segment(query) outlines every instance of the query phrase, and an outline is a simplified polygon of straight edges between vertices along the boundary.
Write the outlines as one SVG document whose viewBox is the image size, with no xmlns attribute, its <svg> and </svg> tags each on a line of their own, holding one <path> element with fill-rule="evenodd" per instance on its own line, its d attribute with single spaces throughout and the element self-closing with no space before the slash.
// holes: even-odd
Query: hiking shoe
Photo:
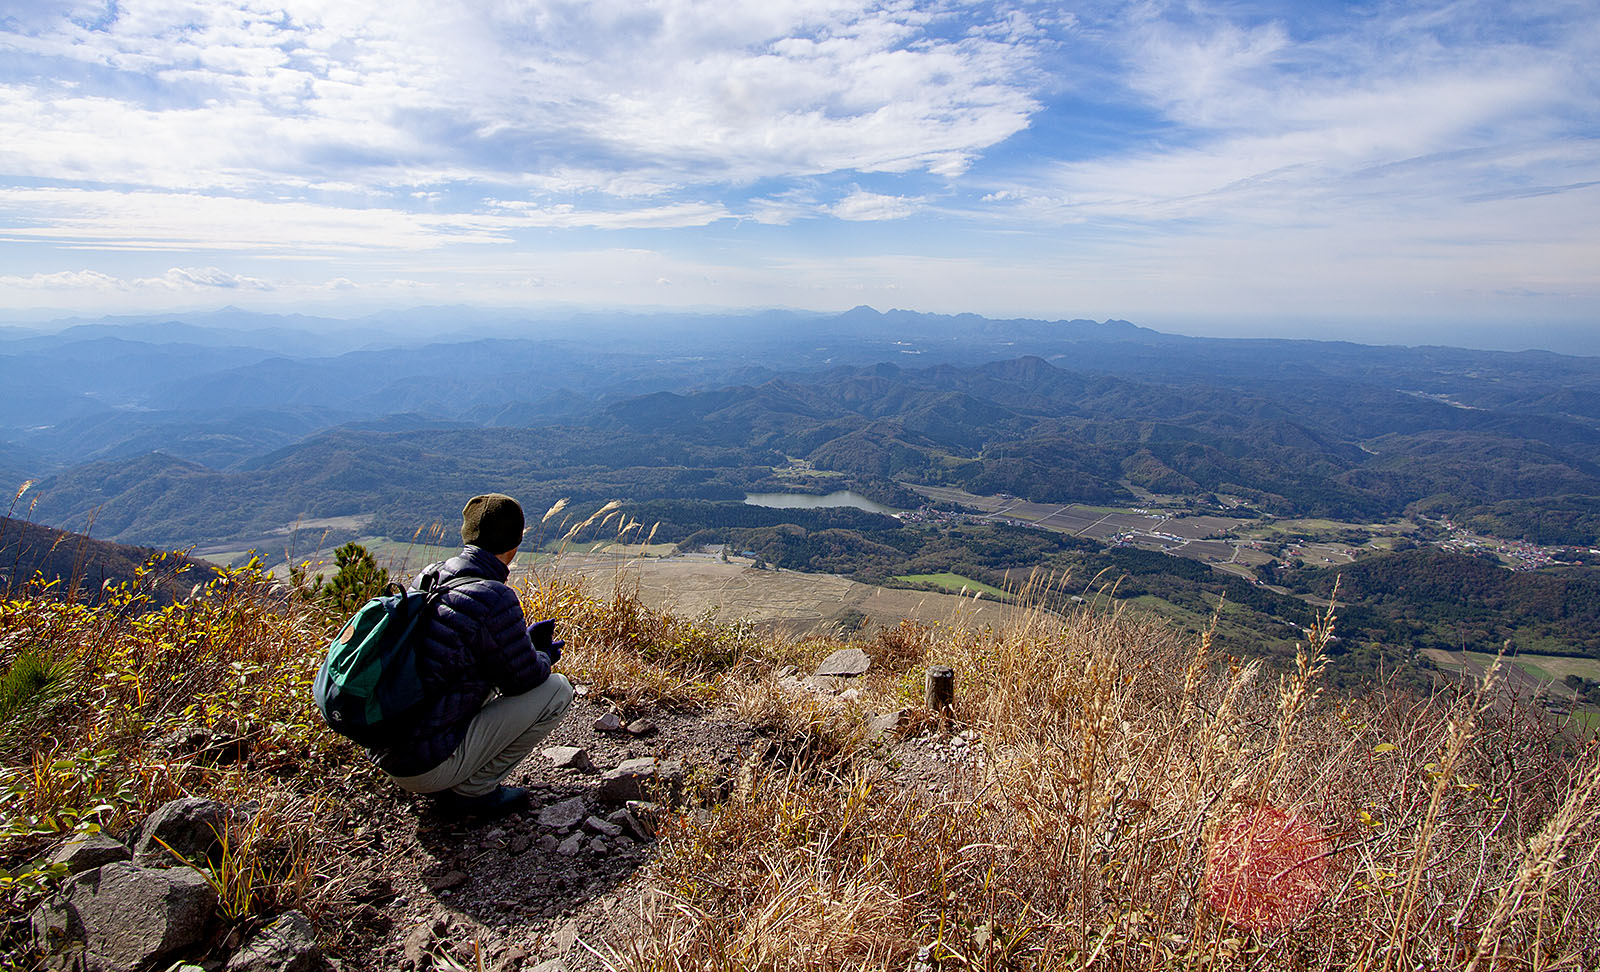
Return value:
<svg viewBox="0 0 1600 972">
<path fill-rule="evenodd" d="M 501 785 L 494 790 L 481 796 L 469 797 L 447 790 L 434 796 L 434 809 L 440 815 L 449 819 L 473 818 L 480 820 L 492 820 L 527 809 L 529 804 L 529 793 L 526 788 Z"/>
</svg>

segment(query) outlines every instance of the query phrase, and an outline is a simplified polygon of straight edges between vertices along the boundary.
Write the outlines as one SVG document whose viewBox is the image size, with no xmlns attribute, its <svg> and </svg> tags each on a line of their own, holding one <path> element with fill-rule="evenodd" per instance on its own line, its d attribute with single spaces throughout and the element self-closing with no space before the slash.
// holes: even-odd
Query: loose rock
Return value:
<svg viewBox="0 0 1600 972">
<path fill-rule="evenodd" d="M 508 849 L 511 854 L 515 855 L 519 855 L 527 851 L 531 845 L 531 840 L 529 836 L 525 834 L 519 834 L 512 837 L 508 844 Z"/>
<path fill-rule="evenodd" d="M 653 832 L 632 812 L 626 807 L 615 811 L 607 816 L 607 821 L 638 839 L 647 841 L 652 838 Z"/>
<path fill-rule="evenodd" d="M 224 833 L 235 813 L 228 805 L 212 800 L 192 797 L 170 801 L 147 817 L 133 846 L 133 859 L 135 863 L 148 866 L 171 866 L 180 864 L 174 853 L 189 861 L 212 860 L 220 851 L 220 833 Z"/>
<path fill-rule="evenodd" d="M 442 873 L 425 877 L 425 882 L 431 891 L 437 892 L 454 888 L 464 884 L 468 879 L 468 875 L 463 871 L 452 869 Z"/>
<path fill-rule="evenodd" d="M 429 950 L 434 938 L 434 930 L 429 924 L 420 924 L 408 933 L 403 944 L 403 953 L 409 967 L 417 972 L 427 969 L 431 966 L 432 960 Z"/>
<path fill-rule="evenodd" d="M 596 795 L 599 800 L 614 803 L 622 803 L 652 795 L 658 790 L 673 791 L 681 781 L 683 774 L 682 765 L 674 761 L 660 762 L 651 756 L 627 760 L 604 774 Z"/>
<path fill-rule="evenodd" d="M 813 674 L 819 676 L 837 676 L 850 677 L 859 676 L 867 672 L 871 666 L 871 660 L 861 648 L 843 648 L 831 653 L 817 668 Z"/>
<path fill-rule="evenodd" d="M 33 912 L 30 920 L 37 945 L 56 956 L 73 943 L 81 943 L 83 972 L 119 972 L 151 966 L 202 940 L 218 902 L 217 894 L 198 871 L 190 868 L 144 868 L 128 862 L 115 862 L 69 877 L 56 894 Z"/>
<path fill-rule="evenodd" d="M 66 864 L 69 874 L 75 874 L 110 863 L 130 860 L 133 854 L 128 847 L 102 833 L 75 835 L 63 843 L 49 859 L 49 863 Z"/>
<path fill-rule="evenodd" d="M 657 730 L 657 725 L 653 720 L 641 718 L 628 723 L 625 728 L 627 733 L 634 736 L 642 736 L 651 734 Z"/>
<path fill-rule="evenodd" d="M 572 769 L 584 772 L 590 772 L 594 770 L 592 761 L 587 751 L 581 747 L 571 746 L 558 746 L 545 749 L 542 754 L 554 763 L 557 768 Z"/>
<path fill-rule="evenodd" d="M 304 914 L 298 911 L 290 911 L 282 915 L 249 939 L 229 960 L 225 968 L 227 972 L 310 972 L 320 966 L 322 954 L 317 944 L 313 926 Z"/>
<path fill-rule="evenodd" d="M 580 851 L 584 841 L 584 835 L 580 832 L 575 832 L 560 843 L 555 852 L 567 857 L 576 856 Z"/>
<path fill-rule="evenodd" d="M 578 824 L 588 812 L 582 797 L 573 797 L 543 808 L 539 813 L 538 821 L 541 826 L 559 830 L 565 830 Z"/>
<path fill-rule="evenodd" d="M 623 723 L 619 716 L 613 712 L 608 712 L 598 718 L 594 724 L 594 729 L 599 732 L 617 732 L 623 730 Z"/>
<path fill-rule="evenodd" d="M 879 741 L 899 732 L 906 726 L 909 720 L 909 710 L 902 709 L 897 711 L 876 716 L 867 722 L 867 738 L 871 741 Z"/>
<path fill-rule="evenodd" d="M 842 691 L 850 685 L 849 681 L 845 677 L 826 675 L 813 675 L 808 677 L 801 683 L 803 687 L 816 692 L 832 694 Z"/>
<path fill-rule="evenodd" d="M 609 837 L 618 837 L 622 832 L 622 828 L 618 825 L 591 815 L 584 820 L 583 825 L 585 829 L 593 833 Z"/>
<path fill-rule="evenodd" d="M 364 903 L 378 903 L 390 901 L 397 896 L 392 882 L 389 878 L 381 876 L 370 876 L 352 883 L 350 893 L 352 900 Z"/>
</svg>

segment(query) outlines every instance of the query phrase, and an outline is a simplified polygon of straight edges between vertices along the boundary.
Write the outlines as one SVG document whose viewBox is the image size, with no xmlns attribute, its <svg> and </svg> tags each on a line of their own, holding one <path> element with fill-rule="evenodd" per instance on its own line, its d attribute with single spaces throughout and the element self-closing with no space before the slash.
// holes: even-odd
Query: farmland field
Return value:
<svg viewBox="0 0 1600 972">
<path fill-rule="evenodd" d="M 583 575 L 595 590 L 607 590 L 619 580 L 637 584 L 642 598 L 651 606 L 693 616 L 708 614 L 724 620 L 747 619 L 799 636 L 831 628 L 854 610 L 880 625 L 893 625 L 906 618 L 937 624 L 964 625 L 1004 624 L 1022 617 L 1022 609 L 993 599 L 865 585 L 837 575 L 756 568 L 750 560 L 736 557 L 725 563 L 710 554 L 686 554 L 669 557 L 621 560 L 607 555 L 570 554 L 529 568 L 517 568 L 517 576 L 532 570 L 572 571 Z"/>
<path fill-rule="evenodd" d="M 1555 683 L 1558 687 L 1569 674 L 1600 682 L 1600 659 L 1540 654 L 1524 652 L 1505 656 L 1504 663 L 1515 669 L 1524 680 L 1540 683 Z M 1469 667 L 1481 671 L 1486 671 L 1493 665 L 1496 655 L 1484 652 L 1453 652 L 1431 649 L 1422 653 L 1442 668 L 1453 671 L 1462 670 L 1464 658 Z"/>
<path fill-rule="evenodd" d="M 958 594 L 964 591 L 980 591 L 989 595 L 1009 599 L 1011 595 L 1000 588 L 950 572 L 932 574 L 919 574 L 899 576 L 893 579 L 914 583 L 925 583 L 944 588 Z"/>
</svg>

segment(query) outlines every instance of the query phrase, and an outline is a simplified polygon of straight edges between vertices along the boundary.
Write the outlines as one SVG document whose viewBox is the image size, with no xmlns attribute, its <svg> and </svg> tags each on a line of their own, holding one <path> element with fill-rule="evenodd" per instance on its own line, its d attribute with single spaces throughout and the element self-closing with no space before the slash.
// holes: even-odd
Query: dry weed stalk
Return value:
<svg viewBox="0 0 1600 972">
<path fill-rule="evenodd" d="M 827 773 L 751 767 L 716 817 L 671 831 L 658 881 L 671 895 L 650 920 L 651 935 L 630 958 L 631 968 L 906 968 L 921 949 L 940 968 L 1317 968 L 1463 966 L 1480 953 L 1497 967 L 1548 967 L 1600 960 L 1588 931 L 1600 918 L 1600 896 L 1592 886 L 1600 781 L 1593 774 L 1562 785 L 1551 739 L 1502 707 L 1489 709 L 1495 725 L 1475 730 L 1450 695 L 1414 700 L 1379 695 L 1336 706 L 1320 705 L 1319 686 L 1333 632 L 1331 606 L 1313 628 L 1292 669 L 1274 685 L 1261 677 L 1261 662 L 1217 661 L 1215 625 L 1190 646 L 1167 627 L 1142 616 L 1088 606 L 1065 617 L 1041 612 L 1001 628 L 936 629 L 922 659 L 895 662 L 914 672 L 930 661 L 954 663 L 962 678 L 956 721 L 979 731 L 987 762 L 951 771 L 933 793 L 872 778 L 833 783 Z M 1324 877 L 1302 907 L 1254 928 L 1208 895 L 1207 861 L 1224 826 L 1235 829 L 1262 806 L 1321 838 L 1310 861 Z M 846 929 L 873 928 L 873 936 L 831 935 L 823 917 L 837 904 Z M 777 721 L 778 696 L 752 692 L 745 704 Z M 845 749 L 834 765 L 870 766 Z M 1492 686 L 1472 699 L 1470 711 L 1495 694 Z M 860 909 L 882 902 L 871 921 Z"/>
</svg>

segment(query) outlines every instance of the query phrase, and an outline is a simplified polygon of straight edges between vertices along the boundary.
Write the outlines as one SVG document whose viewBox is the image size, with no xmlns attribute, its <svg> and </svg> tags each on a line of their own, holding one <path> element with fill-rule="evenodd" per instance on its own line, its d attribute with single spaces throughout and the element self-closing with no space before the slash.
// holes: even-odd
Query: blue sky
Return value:
<svg viewBox="0 0 1600 972">
<path fill-rule="evenodd" d="M 522 306 L 891 308 L 1051 317 L 1120 317 L 1166 329 L 1231 333 L 1422 335 L 1465 329 L 1600 332 L 1600 12 L 1584 2 L 996 4 L 769 0 L 759 3 L 504 0 L 451 6 L 402 0 L 132 0 L 0 5 L 0 314 L 44 307 L 86 312 L 235 306 L 332 312 L 453 302 Z"/>
</svg>

